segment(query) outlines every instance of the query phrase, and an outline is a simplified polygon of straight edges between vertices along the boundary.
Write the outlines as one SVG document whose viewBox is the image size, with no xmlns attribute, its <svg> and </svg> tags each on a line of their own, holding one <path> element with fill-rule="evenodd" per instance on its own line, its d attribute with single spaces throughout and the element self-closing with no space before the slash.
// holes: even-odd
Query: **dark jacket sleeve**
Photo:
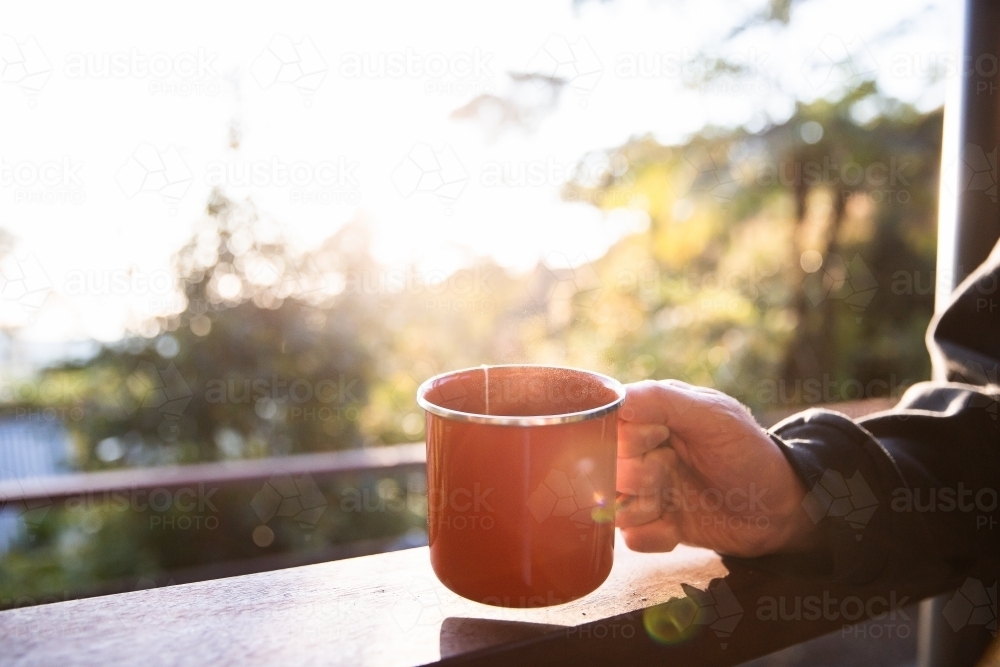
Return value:
<svg viewBox="0 0 1000 667">
<path fill-rule="evenodd" d="M 1000 363 L 1000 243 L 987 262 L 961 284 L 946 311 L 931 322 L 927 342 L 935 367 L 948 381 L 919 383 L 908 390 L 895 408 L 855 421 L 830 410 L 808 410 L 779 423 L 770 432 L 806 486 L 807 494 L 803 507 L 817 526 L 818 548 L 808 555 L 766 557 L 760 563 L 770 568 L 805 571 L 811 575 L 858 583 L 876 580 L 903 580 L 958 576 L 1000 556 L 1000 511 L 997 504 L 1000 485 L 1000 436 L 998 370 Z"/>
</svg>

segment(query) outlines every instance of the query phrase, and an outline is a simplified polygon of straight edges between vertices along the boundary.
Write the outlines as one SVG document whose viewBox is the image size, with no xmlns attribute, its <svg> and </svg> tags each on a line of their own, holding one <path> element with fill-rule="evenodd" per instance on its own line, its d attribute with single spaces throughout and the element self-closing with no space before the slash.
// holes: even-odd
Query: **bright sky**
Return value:
<svg viewBox="0 0 1000 667">
<path fill-rule="evenodd" d="M 548 258 L 595 259 L 616 239 L 644 222 L 636 212 L 607 216 L 585 205 L 561 203 L 557 191 L 580 157 L 650 131 L 663 142 L 676 142 L 708 123 L 762 127 L 764 110 L 779 121 L 791 112 L 793 98 L 814 99 L 843 82 L 844 73 L 820 66 L 850 53 L 858 78 L 874 72 L 884 91 L 928 110 L 942 104 L 945 82 L 930 83 L 932 67 L 946 63 L 959 2 L 934 0 L 921 5 L 908 0 L 811 0 L 795 7 L 791 28 L 759 27 L 723 44 L 731 28 L 763 3 L 741 0 L 587 2 L 574 9 L 571 2 L 317 2 L 177 2 L 150 11 L 135 3 L 67 3 L 58 11 L 41 2 L 6 5 L 1 32 L 0 225 L 16 237 L 14 257 L 1 264 L 0 323 L 23 326 L 21 337 L 33 341 L 114 340 L 141 319 L 169 309 L 170 256 L 187 240 L 213 185 L 221 181 L 232 196 L 251 194 L 261 209 L 282 223 L 299 248 L 313 246 L 359 214 L 375 224 L 378 256 L 388 264 L 450 270 L 482 254 L 520 271 Z M 510 91 L 509 73 L 527 70 L 571 79 L 558 107 L 532 132 L 510 131 L 491 137 L 480 123 L 451 120 L 448 115 L 478 94 Z M 682 80 L 696 51 L 742 59 L 768 75 L 724 82 L 708 90 L 685 90 Z M 544 176 L 537 182 L 497 187 L 489 176 L 533 167 Z M 228 126 L 237 117 L 244 136 L 238 154 L 228 148 Z M 247 186 L 243 176 L 248 165 L 255 182 Z M 766 85 L 776 75 L 782 90 Z"/>
</svg>

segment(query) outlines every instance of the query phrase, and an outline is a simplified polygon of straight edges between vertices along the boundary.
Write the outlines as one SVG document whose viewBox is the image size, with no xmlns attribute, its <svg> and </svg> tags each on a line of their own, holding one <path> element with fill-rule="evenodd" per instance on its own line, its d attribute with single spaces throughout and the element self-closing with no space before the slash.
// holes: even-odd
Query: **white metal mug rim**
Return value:
<svg viewBox="0 0 1000 667">
<path fill-rule="evenodd" d="M 417 404 L 430 414 L 450 420 L 471 423 L 500 426 L 546 426 L 580 422 L 604 416 L 619 408 L 625 400 L 625 388 L 619 381 L 604 374 L 577 368 L 539 364 L 503 364 L 487 366 L 489 369 L 500 368 L 540 368 L 571 371 L 588 375 L 606 381 L 608 385 L 616 394 L 615 401 L 584 411 L 554 415 L 522 416 L 498 415 L 485 415 L 459 411 L 437 405 L 427 400 L 425 395 L 437 380 L 450 376 L 480 370 L 481 366 L 455 370 L 440 374 L 428 379 L 419 386 L 417 392 Z"/>
</svg>

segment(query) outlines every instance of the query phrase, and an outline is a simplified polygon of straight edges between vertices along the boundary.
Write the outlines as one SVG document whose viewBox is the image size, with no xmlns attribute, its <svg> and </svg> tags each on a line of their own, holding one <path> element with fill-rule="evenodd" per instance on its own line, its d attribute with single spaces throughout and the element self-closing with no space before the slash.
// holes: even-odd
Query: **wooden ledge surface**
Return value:
<svg viewBox="0 0 1000 667">
<path fill-rule="evenodd" d="M 539 609 L 505 609 L 470 602 L 443 587 L 432 572 L 427 547 L 250 575 L 11 610 L 0 612 L 0 664 L 33 665 L 238 665 L 422 665 L 534 639 L 642 609 L 684 595 L 681 583 L 704 589 L 710 581 L 728 573 L 717 553 L 683 546 L 667 554 L 640 554 L 629 551 L 619 539 L 612 573 L 596 592 L 571 603 Z"/>
</svg>

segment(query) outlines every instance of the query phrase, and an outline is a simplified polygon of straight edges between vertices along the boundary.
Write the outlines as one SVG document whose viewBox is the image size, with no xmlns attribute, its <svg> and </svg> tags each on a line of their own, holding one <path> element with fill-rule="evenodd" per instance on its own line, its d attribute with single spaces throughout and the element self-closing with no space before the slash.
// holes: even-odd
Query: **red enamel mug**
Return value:
<svg viewBox="0 0 1000 667">
<path fill-rule="evenodd" d="M 417 400 L 426 413 L 429 545 L 433 569 L 442 583 L 459 595 L 481 603 L 510 607 L 538 607 L 567 602 L 593 591 L 607 578 L 613 563 L 617 413 L 625 398 L 625 388 L 613 378 L 583 370 L 551 366 L 503 365 L 460 370 L 433 377 L 419 386 Z"/>
</svg>

